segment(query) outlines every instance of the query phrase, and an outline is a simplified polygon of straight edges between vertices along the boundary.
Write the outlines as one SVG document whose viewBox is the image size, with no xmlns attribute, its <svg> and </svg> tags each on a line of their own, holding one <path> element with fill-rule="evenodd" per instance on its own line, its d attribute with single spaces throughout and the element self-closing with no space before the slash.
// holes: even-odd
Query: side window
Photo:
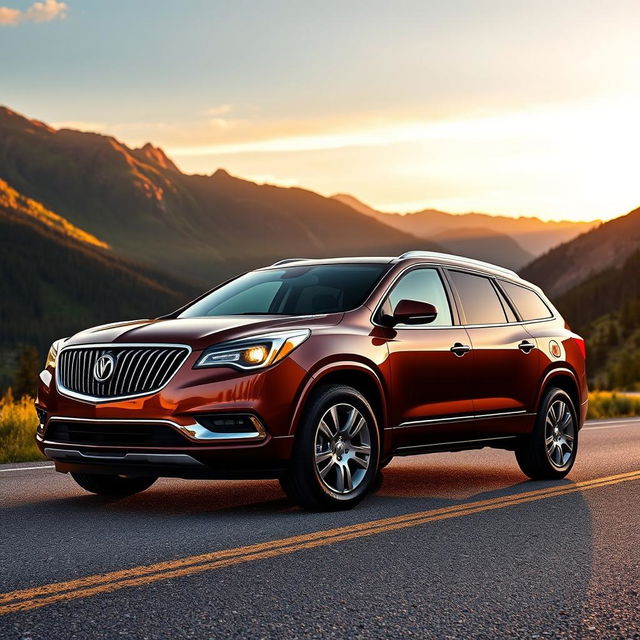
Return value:
<svg viewBox="0 0 640 640">
<path fill-rule="evenodd" d="M 507 318 L 497 292 L 489 278 L 461 271 L 448 271 L 449 275 L 453 282 L 461 301 L 466 323 L 470 325 L 480 324 L 501 324 L 507 322 Z"/>
<path fill-rule="evenodd" d="M 552 313 L 545 303 L 535 291 L 526 288 L 513 283 L 501 280 L 500 284 L 515 305 L 523 320 L 526 321 L 543 319 L 552 317 Z"/>
<path fill-rule="evenodd" d="M 518 320 L 512 308 L 510 302 L 506 298 L 502 291 L 498 290 L 498 294 L 501 302 L 509 323 L 513 323 L 518 322 Z"/>
<path fill-rule="evenodd" d="M 434 321 L 426 325 L 419 325 L 427 328 L 434 326 L 449 326 L 453 325 L 448 299 L 440 276 L 437 270 L 428 268 L 420 268 L 409 271 L 397 282 L 388 296 L 384 306 L 390 314 L 399 302 L 404 299 L 425 302 L 432 304 L 436 307 L 438 314 Z"/>
</svg>

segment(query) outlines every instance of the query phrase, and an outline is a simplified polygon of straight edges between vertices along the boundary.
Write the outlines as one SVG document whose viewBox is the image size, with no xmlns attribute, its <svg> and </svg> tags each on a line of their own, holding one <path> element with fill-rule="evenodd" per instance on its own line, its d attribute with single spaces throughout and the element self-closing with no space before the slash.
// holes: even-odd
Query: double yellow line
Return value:
<svg viewBox="0 0 640 640">
<path fill-rule="evenodd" d="M 410 527 L 441 520 L 459 517 L 607 486 L 634 480 L 640 480 L 640 470 L 575 483 L 466 503 L 305 534 L 262 543 L 186 557 L 181 559 L 88 576 L 73 580 L 49 584 L 0 594 L 0 615 L 35 609 L 60 602 L 142 585 L 278 556 Z"/>
</svg>

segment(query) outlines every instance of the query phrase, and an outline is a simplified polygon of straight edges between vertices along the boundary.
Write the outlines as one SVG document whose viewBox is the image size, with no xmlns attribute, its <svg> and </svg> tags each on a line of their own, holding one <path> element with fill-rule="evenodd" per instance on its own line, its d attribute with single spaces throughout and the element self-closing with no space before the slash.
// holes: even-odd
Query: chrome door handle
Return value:
<svg viewBox="0 0 640 640">
<path fill-rule="evenodd" d="M 449 350 L 454 353 L 457 357 L 461 357 L 471 350 L 471 346 L 456 342 Z"/>
<path fill-rule="evenodd" d="M 535 347 L 535 344 L 532 343 L 526 340 L 523 340 L 518 346 L 518 347 L 523 353 L 527 354 L 531 352 Z"/>
</svg>

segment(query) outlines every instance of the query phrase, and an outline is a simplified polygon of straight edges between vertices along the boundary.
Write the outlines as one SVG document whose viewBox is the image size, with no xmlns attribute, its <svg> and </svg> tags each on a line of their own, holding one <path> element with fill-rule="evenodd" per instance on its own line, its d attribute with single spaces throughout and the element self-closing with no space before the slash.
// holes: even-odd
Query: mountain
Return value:
<svg viewBox="0 0 640 640">
<path fill-rule="evenodd" d="M 543 287 L 572 327 L 588 340 L 588 371 L 591 385 L 602 388 L 631 388 L 640 383 L 640 208 L 628 214 L 610 221 L 554 249 L 537 259 L 522 272 L 522 276 Z"/>
<path fill-rule="evenodd" d="M 598 222 L 544 221 L 534 217 L 520 217 L 516 218 L 479 213 L 453 214 L 433 209 L 428 209 L 413 213 L 403 214 L 383 213 L 372 208 L 350 195 L 339 194 L 332 197 L 360 212 L 392 226 L 407 233 L 411 233 L 419 237 L 440 242 L 445 238 L 468 238 L 466 245 L 473 249 L 472 239 L 477 229 L 482 229 L 495 235 L 495 239 L 488 255 L 500 256 L 504 254 L 503 262 L 511 261 L 511 265 L 504 265 L 519 268 L 535 257 L 547 251 L 558 244 L 565 242 L 594 227 Z M 478 245 L 478 251 L 486 255 L 485 250 Z M 440 234 L 445 234 L 439 241 Z M 448 249 L 447 242 L 442 242 Z M 472 255 L 481 259 L 480 255 Z M 510 238 L 509 243 L 504 240 Z"/>
<path fill-rule="evenodd" d="M 560 245 L 531 263 L 522 273 L 523 277 L 532 280 L 547 290 L 550 295 L 558 296 L 588 279 L 589 277 L 606 269 L 621 267 L 640 245 L 640 208 L 625 215 L 607 222 L 567 243 Z"/>
<path fill-rule="evenodd" d="M 194 287 L 113 255 L 104 241 L 70 223 L 40 203 L 21 194 L 4 180 L 0 180 L 0 328 L 0 386 L 6 386 L 8 379 L 6 363 L 14 358 L 19 345 L 36 345 L 43 356 L 52 340 L 68 335 L 82 328 L 114 320 L 158 316 L 180 306 L 196 294 Z"/>
<path fill-rule="evenodd" d="M 447 229 L 433 234 L 432 239 L 451 253 L 463 255 L 490 262 L 496 263 L 509 268 L 517 270 L 532 261 L 534 256 L 525 250 L 511 237 L 505 234 L 499 233 L 486 228 L 476 228 L 471 227 L 459 229 Z"/>
<path fill-rule="evenodd" d="M 41 122 L 28 119 L 6 108 L 0 108 L 0 176 L 22 194 L 40 203 L 75 226 L 97 237 L 110 246 L 114 254 L 174 274 L 182 279 L 205 287 L 240 271 L 292 255 L 310 257 L 336 255 L 398 254 L 409 249 L 442 249 L 435 244 L 372 219 L 337 201 L 303 189 L 260 185 L 234 177 L 222 170 L 208 176 L 183 174 L 161 150 L 149 144 L 134 150 L 112 137 L 66 129 L 56 130 Z"/>
</svg>

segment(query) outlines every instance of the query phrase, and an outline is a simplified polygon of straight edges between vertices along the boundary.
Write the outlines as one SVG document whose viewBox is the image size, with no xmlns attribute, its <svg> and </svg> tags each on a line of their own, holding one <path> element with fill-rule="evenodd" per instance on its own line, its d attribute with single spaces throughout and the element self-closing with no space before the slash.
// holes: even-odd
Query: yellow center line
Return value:
<svg viewBox="0 0 640 640">
<path fill-rule="evenodd" d="M 86 597 L 116 590 L 189 575 L 319 547 L 441 520 L 464 516 L 616 484 L 627 481 L 640 480 L 640 470 L 537 490 L 460 504 L 299 535 L 252 545 L 218 551 L 122 570 L 88 576 L 73 580 L 49 584 L 0 594 L 0 615 L 42 607 L 62 601 Z"/>
</svg>

